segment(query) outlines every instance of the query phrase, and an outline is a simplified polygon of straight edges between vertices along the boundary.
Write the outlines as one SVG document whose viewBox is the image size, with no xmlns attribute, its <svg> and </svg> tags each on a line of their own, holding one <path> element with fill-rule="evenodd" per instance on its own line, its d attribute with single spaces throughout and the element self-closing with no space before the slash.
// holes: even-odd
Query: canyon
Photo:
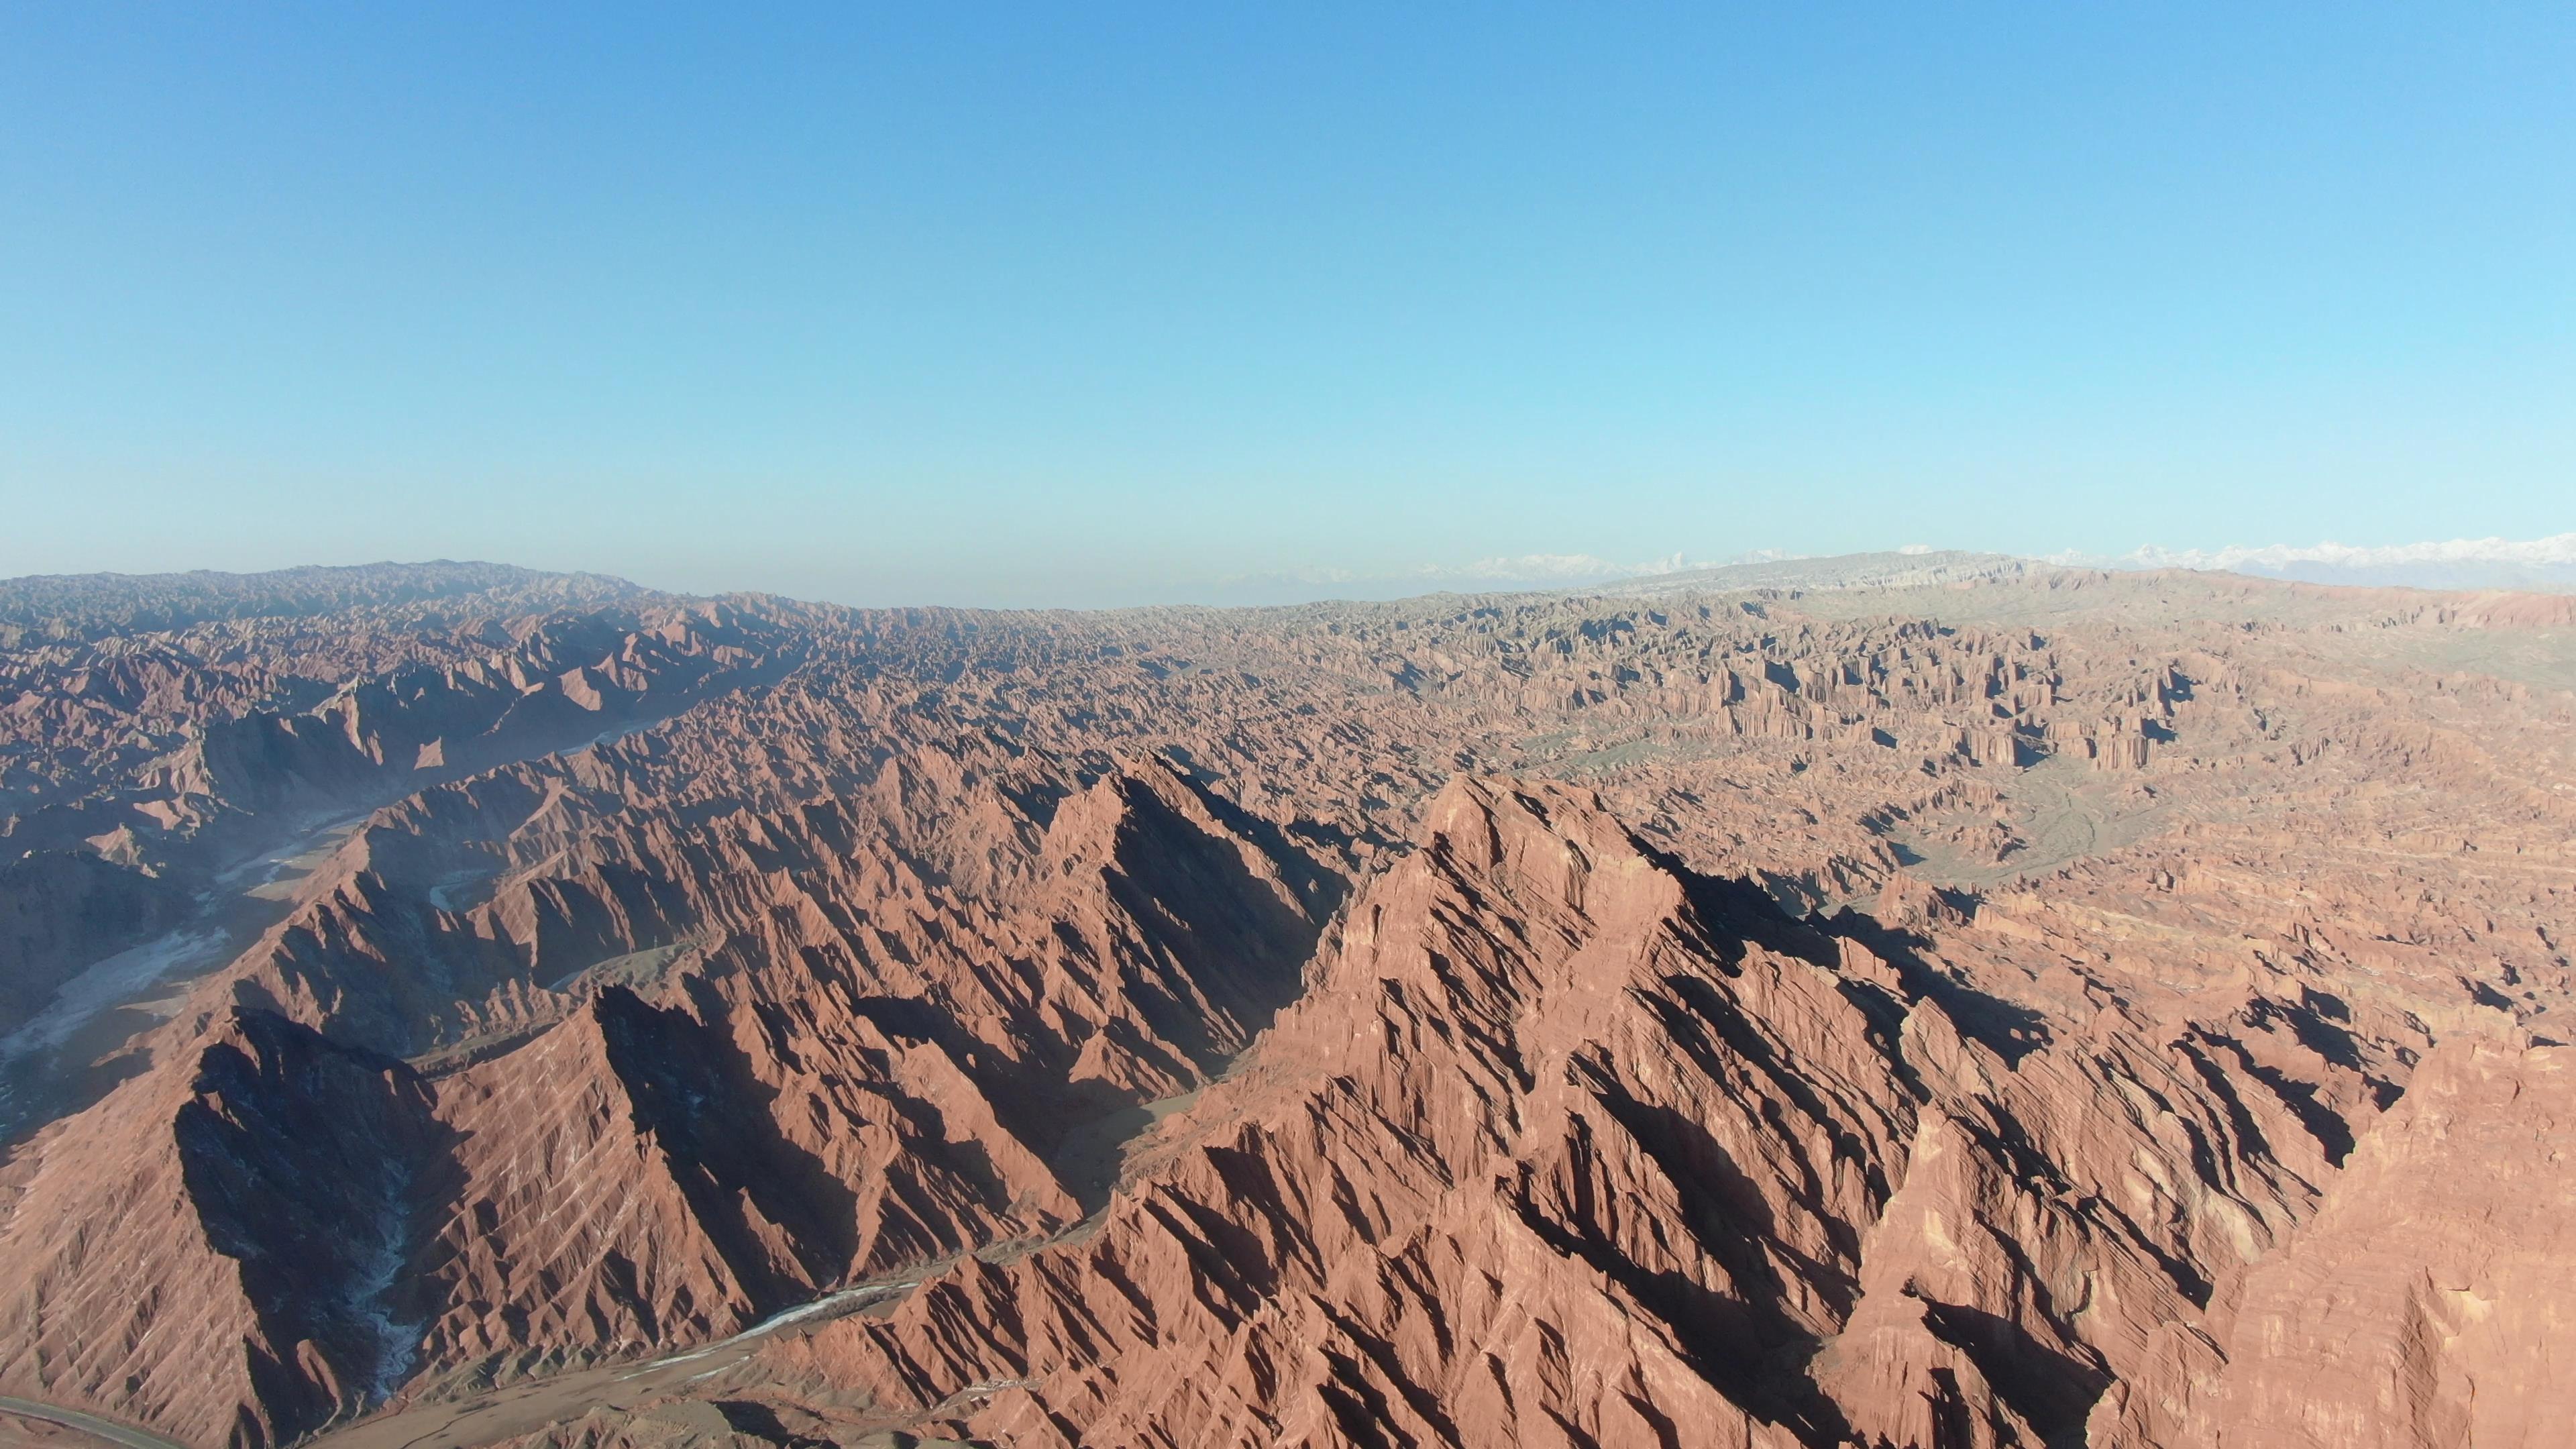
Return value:
<svg viewBox="0 0 2576 1449">
<path fill-rule="evenodd" d="M 2576 1139 L 2576 597 L 2336 587 L 2177 570 L 2120 573 L 1935 553 L 1701 571 L 1589 590 L 1232 610 L 866 610 L 465 563 L 0 583 L 0 1438 L 200 1446 L 1024 1445 L 2071 1446 L 2548 1445 L 2567 1439 L 2576 1270 L 2565 1168 Z"/>
</svg>

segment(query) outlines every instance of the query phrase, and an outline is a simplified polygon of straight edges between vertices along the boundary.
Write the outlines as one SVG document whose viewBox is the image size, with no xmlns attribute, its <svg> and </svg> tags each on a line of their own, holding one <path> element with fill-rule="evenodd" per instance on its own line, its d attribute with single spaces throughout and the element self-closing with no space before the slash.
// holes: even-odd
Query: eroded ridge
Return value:
<svg viewBox="0 0 2576 1449">
<path fill-rule="evenodd" d="M 1439 598 L 1384 605 L 1090 615 L 841 610 L 456 566 L 457 572 L 290 580 L 203 597 L 157 586 L 7 624 L 7 926 L 13 1144 L 0 1171 L 0 1392 L 185 1443 L 833 1443 L 924 1433 L 995 1443 L 2231 1445 L 2299 1434 L 2426 1445 L 2543 1422 L 2557 1243 L 2533 1163 L 2555 1160 L 2576 814 L 2576 622 L 2562 601 L 1985 568 L 1930 586 Z M 2514 1211 L 2466 1195 L 2483 1173 Z"/>
</svg>

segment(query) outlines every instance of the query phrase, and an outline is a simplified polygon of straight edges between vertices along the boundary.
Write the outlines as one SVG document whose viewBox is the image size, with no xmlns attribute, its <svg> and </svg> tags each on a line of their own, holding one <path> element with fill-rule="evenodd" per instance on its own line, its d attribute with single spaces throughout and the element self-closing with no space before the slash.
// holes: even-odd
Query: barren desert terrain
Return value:
<svg viewBox="0 0 2576 1449">
<path fill-rule="evenodd" d="M 625 1445 L 2076 1446 L 2123 1449 L 2565 1444 L 2576 1431 L 2576 1254 L 2567 1177 L 2576 1130 L 2576 596 L 2351 589 L 2181 571 L 2113 573 L 1936 553 L 1701 571 L 1602 589 L 1236 610 L 862 611 L 761 596 L 678 597 L 599 577 L 455 564 L 0 582 L 0 1432 L 51 1445 Z"/>
</svg>

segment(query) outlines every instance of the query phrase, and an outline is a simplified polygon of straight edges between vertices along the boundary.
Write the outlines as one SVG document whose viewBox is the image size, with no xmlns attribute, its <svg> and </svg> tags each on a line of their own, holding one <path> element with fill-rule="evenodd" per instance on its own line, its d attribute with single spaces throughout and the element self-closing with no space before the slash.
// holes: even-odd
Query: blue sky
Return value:
<svg viewBox="0 0 2576 1449">
<path fill-rule="evenodd" d="M 1090 603 L 1353 591 L 1497 556 L 1580 553 L 1616 561 L 1941 544 L 2027 552 L 2556 534 L 2576 522 L 2576 8 L 2487 6 L 918 6 L 882 7 L 115 6 L 0 9 L 0 574 L 468 556 L 613 571 L 678 588 L 762 587 L 853 602 Z"/>
</svg>

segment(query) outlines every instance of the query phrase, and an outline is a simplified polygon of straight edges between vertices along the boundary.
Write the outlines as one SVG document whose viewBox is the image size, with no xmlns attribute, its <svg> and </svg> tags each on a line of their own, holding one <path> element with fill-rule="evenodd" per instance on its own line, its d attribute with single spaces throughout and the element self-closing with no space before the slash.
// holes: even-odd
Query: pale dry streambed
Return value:
<svg viewBox="0 0 2576 1449">
<path fill-rule="evenodd" d="M 193 982 L 233 960 L 296 906 L 315 873 L 367 816 L 365 811 L 299 821 L 282 842 L 249 855 L 217 874 L 190 919 L 149 941 L 98 960 L 59 987 L 45 1009 L 0 1040 L 0 1144 L 89 1103 L 145 1064 L 124 1052 L 136 1037 L 175 1015 Z"/>
</svg>

